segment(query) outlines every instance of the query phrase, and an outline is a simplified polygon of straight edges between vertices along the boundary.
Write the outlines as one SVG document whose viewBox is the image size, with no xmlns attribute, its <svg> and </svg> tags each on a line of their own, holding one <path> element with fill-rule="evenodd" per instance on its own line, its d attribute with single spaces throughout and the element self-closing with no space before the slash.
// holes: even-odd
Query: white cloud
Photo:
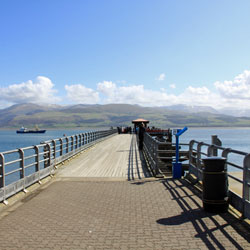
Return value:
<svg viewBox="0 0 250 250">
<path fill-rule="evenodd" d="M 74 84 L 76 85 L 67 85 L 66 84 L 65 89 L 67 92 L 67 97 L 72 101 L 76 103 L 87 104 L 95 104 L 99 102 L 99 93 L 92 89 L 88 88 L 83 85 L 79 84 Z"/>
<path fill-rule="evenodd" d="M 235 77 L 233 81 L 228 81 L 220 82 L 218 81 L 214 83 L 215 88 L 218 90 L 221 96 L 226 98 L 241 99 L 250 99 L 250 71 L 245 70 L 243 73 Z"/>
<path fill-rule="evenodd" d="M 176 87 L 176 85 L 174 84 L 170 84 L 169 87 L 173 89 L 177 88 Z"/>
<path fill-rule="evenodd" d="M 7 87 L 0 87 L 0 96 L 1 100 L 10 103 L 55 103 L 59 101 L 60 99 L 53 94 L 57 92 L 54 88 L 53 90 L 54 85 L 50 79 L 46 77 L 42 76 L 38 76 L 34 82 L 30 80 L 29 81 L 18 84 L 14 84 L 10 85 Z"/>
<path fill-rule="evenodd" d="M 94 104 L 100 103 L 104 104 L 111 103 L 117 103 L 138 104 L 144 106 L 164 106 L 177 104 L 196 105 L 210 106 L 216 108 L 232 107 L 237 108 L 246 107 L 250 107 L 250 71 L 247 70 L 230 81 L 218 82 L 220 81 L 215 82 L 213 86 L 209 88 L 205 86 L 196 87 L 190 86 L 178 94 L 169 94 L 165 88 L 158 90 L 147 89 L 144 85 L 140 84 L 141 85 L 119 85 L 111 81 L 105 81 L 98 83 L 96 89 L 89 88 L 81 84 L 67 85 L 65 87 L 68 99 L 75 103 Z M 0 108 L 4 108 L 14 103 L 56 103 L 60 101 L 60 98 L 55 95 L 56 91 L 52 82 L 49 78 L 42 76 L 38 76 L 35 81 L 29 81 L 18 84 L 13 84 L 6 87 L 0 87 Z M 169 88 L 176 88 L 175 84 L 170 84 Z"/>
<path fill-rule="evenodd" d="M 165 80 L 165 75 L 166 74 L 162 73 L 156 78 L 156 80 L 161 81 Z"/>
<path fill-rule="evenodd" d="M 101 92 L 102 93 L 107 96 L 111 96 L 115 95 L 116 89 L 117 89 L 116 84 L 110 81 L 104 81 L 102 82 L 97 84 L 97 90 Z"/>
<path fill-rule="evenodd" d="M 164 91 L 155 91 L 147 89 L 145 89 L 143 85 L 122 86 L 122 87 L 117 86 L 116 84 L 112 82 L 104 81 L 105 82 L 98 83 L 98 85 L 97 90 L 104 95 L 104 98 L 103 103 L 118 103 L 137 104 L 145 106 L 161 106 L 166 105 L 170 102 L 175 102 L 177 98 L 173 95 L 167 95 L 169 94 L 162 92 Z"/>
<path fill-rule="evenodd" d="M 207 87 L 199 87 L 197 88 L 190 86 L 189 87 L 185 89 L 185 91 L 178 96 L 179 102 L 180 103 L 188 105 L 208 106 L 217 107 L 219 102 L 221 105 L 221 100 L 220 96 L 216 93 L 211 92 Z"/>
<path fill-rule="evenodd" d="M 82 103 L 82 99 L 86 98 L 90 99 L 89 103 L 117 103 L 138 104 L 144 106 L 164 106 L 178 104 L 210 106 L 215 108 L 234 107 L 249 107 L 250 105 L 249 98 L 250 100 L 250 71 L 244 71 L 243 73 L 235 77 L 233 81 L 215 82 L 213 87 L 209 88 L 205 86 L 196 87 L 190 86 L 185 89 L 182 93 L 176 95 L 172 94 L 168 94 L 166 89 L 162 88 L 159 90 L 146 89 L 143 85 L 132 85 L 120 86 L 111 81 L 104 81 L 97 84 L 97 90 L 89 89 L 85 88 L 84 91 L 77 89 L 72 90 L 72 95 L 78 95 L 82 92 L 85 92 L 84 97 L 78 98 L 72 98 L 73 101 Z M 169 88 L 176 88 L 175 84 L 170 84 Z"/>
<path fill-rule="evenodd" d="M 191 86 L 189 86 L 186 90 L 186 92 L 192 94 L 190 95 L 195 95 L 204 96 L 202 95 L 208 96 L 210 93 L 209 89 L 205 87 L 201 87 L 195 88 Z"/>
</svg>

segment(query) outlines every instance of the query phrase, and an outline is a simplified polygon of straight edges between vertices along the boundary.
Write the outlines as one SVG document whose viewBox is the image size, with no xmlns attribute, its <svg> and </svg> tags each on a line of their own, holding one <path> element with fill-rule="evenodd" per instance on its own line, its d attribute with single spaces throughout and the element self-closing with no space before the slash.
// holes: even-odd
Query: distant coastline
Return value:
<svg viewBox="0 0 250 250">
<path fill-rule="evenodd" d="M 222 114 L 221 113 L 209 112 L 205 109 L 199 111 L 179 109 L 175 110 L 171 110 L 170 107 L 143 107 L 138 105 L 122 104 L 90 105 L 79 104 L 79 105 L 59 107 L 57 106 L 46 106 L 28 103 L 26 104 L 22 104 L 14 105 L 5 109 L 0 110 L 0 127 L 6 129 L 18 129 L 23 126 L 30 128 L 37 124 L 40 129 L 59 129 L 100 128 L 106 128 L 120 126 L 131 126 L 131 121 L 140 118 L 146 119 L 150 121 L 149 126 L 153 126 L 163 128 L 184 127 L 184 126 L 200 128 L 227 128 L 240 127 L 245 128 L 250 127 L 250 117 L 239 117 Z"/>
</svg>

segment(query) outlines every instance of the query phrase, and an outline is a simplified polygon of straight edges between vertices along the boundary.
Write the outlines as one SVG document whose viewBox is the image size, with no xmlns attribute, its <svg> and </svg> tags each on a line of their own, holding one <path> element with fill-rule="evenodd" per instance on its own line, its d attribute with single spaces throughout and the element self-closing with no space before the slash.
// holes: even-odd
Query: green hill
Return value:
<svg viewBox="0 0 250 250">
<path fill-rule="evenodd" d="M 177 109 L 173 110 L 167 107 L 143 107 L 138 105 L 118 104 L 96 105 L 86 105 L 62 106 L 49 106 L 33 104 L 21 104 L 19 105 L 14 105 L 8 108 L 0 110 L 0 126 L 3 128 L 18 128 L 22 126 L 30 128 L 37 124 L 41 128 L 65 128 L 88 127 L 130 126 L 133 119 L 142 118 L 150 120 L 150 125 L 165 128 L 169 127 L 196 126 L 202 127 L 211 126 L 250 126 L 250 117 L 235 117 L 216 113 L 204 112 L 198 112 L 194 113 L 185 111 L 185 112 Z"/>
</svg>

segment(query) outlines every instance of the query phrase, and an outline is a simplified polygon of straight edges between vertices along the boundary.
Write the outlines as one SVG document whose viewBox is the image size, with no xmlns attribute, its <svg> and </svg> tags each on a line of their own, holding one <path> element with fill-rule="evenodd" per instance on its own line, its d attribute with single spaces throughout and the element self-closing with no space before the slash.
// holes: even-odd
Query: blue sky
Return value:
<svg viewBox="0 0 250 250">
<path fill-rule="evenodd" d="M 248 106 L 250 97 L 250 1 L 216 0 L 203 1 L 197 0 L 89 0 L 11 0 L 0 2 L 0 107 L 4 107 L 17 103 L 25 102 L 66 104 L 89 103 L 127 103 L 148 106 L 164 106 L 176 104 L 199 105 L 208 105 L 219 108 Z"/>
</svg>

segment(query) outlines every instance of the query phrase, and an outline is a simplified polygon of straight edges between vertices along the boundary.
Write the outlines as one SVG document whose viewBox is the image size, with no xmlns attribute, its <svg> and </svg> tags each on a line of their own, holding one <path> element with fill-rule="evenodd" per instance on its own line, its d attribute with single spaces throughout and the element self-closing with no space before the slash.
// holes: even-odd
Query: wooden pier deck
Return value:
<svg viewBox="0 0 250 250">
<path fill-rule="evenodd" d="M 129 180 L 144 179 L 142 178 L 152 177 L 150 172 L 142 160 L 143 159 L 141 153 L 138 149 L 136 138 L 136 134 L 121 134 L 118 136 L 114 136 L 102 142 L 97 144 L 89 150 L 78 157 L 65 164 L 64 168 L 58 173 L 58 177 L 90 177 L 113 178 L 117 178 Z"/>
<path fill-rule="evenodd" d="M 249 226 L 231 213 L 215 214 L 205 212 L 202 208 L 201 194 L 189 183 L 184 179 L 175 180 L 171 178 L 161 179 L 153 178 L 145 167 L 137 147 L 135 135 L 116 135 L 97 144 L 66 163 L 58 169 L 57 173 L 51 181 L 32 192 L 27 193 L 23 199 L 8 207 L 0 213 L 0 232 L 1 242 L 0 249 L 6 250 L 15 249 L 32 250 L 36 249 L 45 250 L 66 249 L 70 250 L 89 249 L 132 249 L 136 250 L 183 249 L 250 249 L 250 231 Z"/>
</svg>

